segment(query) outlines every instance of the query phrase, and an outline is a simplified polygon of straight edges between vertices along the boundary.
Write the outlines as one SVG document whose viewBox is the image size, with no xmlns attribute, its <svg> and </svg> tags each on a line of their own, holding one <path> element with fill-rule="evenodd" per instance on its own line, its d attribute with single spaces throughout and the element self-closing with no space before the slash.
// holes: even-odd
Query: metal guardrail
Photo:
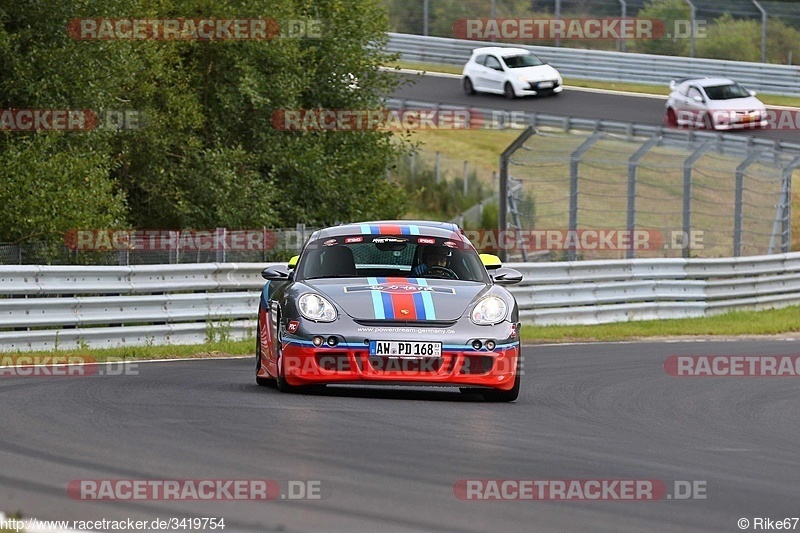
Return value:
<svg viewBox="0 0 800 533">
<path fill-rule="evenodd" d="M 693 76 L 725 77 L 733 79 L 751 89 L 770 94 L 793 96 L 800 96 L 800 67 L 796 66 L 642 54 L 536 46 L 466 40 L 395 33 L 389 33 L 387 51 L 400 54 L 404 60 L 463 66 L 469 58 L 473 48 L 488 46 L 516 47 L 528 49 L 557 68 L 563 77 L 650 84 L 666 86 L 672 79 Z"/>
<path fill-rule="evenodd" d="M 38 267 L 0 266 L 0 351 L 54 350 L 63 348 L 202 343 L 210 338 L 242 339 L 254 336 L 256 312 L 263 282 L 259 274 L 267 264 L 220 264 L 74 268 L 42 266 Z M 699 317 L 740 309 L 760 309 L 800 304 L 800 252 L 741 258 L 705 259 L 650 259 L 508 264 L 524 273 L 523 283 L 510 288 L 519 302 L 522 322 L 537 325 L 564 324 L 591 324 L 635 320 Z"/>
<path fill-rule="evenodd" d="M 0 266 L 0 351 L 48 350 L 86 346 L 93 348 L 169 344 L 192 344 L 221 339 L 243 339 L 254 335 L 256 311 L 264 281 L 259 274 L 266 264 L 207 263 L 203 264 L 152 265 L 112 267 L 94 266 Z"/>
</svg>

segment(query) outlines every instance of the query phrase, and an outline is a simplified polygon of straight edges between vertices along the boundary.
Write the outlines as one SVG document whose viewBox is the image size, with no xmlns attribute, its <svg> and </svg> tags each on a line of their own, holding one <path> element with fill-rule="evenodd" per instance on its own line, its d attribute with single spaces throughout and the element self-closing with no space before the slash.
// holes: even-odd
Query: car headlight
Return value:
<svg viewBox="0 0 800 533">
<path fill-rule="evenodd" d="M 314 293 L 306 293 L 299 298 L 298 305 L 300 313 L 307 319 L 320 322 L 330 322 L 336 319 L 337 314 L 333 305 L 326 298 Z"/>
<path fill-rule="evenodd" d="M 506 317 L 508 311 L 508 307 L 504 301 L 500 298 L 495 296 L 488 296 L 479 301 L 472 311 L 471 316 L 471 321 L 477 325 L 493 325 L 503 321 Z"/>
</svg>

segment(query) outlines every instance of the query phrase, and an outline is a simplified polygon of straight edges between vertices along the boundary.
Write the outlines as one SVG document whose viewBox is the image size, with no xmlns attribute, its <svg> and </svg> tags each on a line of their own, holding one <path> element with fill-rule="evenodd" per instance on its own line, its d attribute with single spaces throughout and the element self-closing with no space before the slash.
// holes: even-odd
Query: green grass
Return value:
<svg viewBox="0 0 800 533">
<path fill-rule="evenodd" d="M 661 95 L 668 95 L 670 90 L 667 86 L 643 84 L 639 83 L 611 82 L 568 78 L 564 78 L 564 84 L 568 86 L 621 91 Z M 440 72 L 454 74 L 461 74 L 463 67 L 451 65 L 443 65 L 405 61 L 398 61 L 397 67 L 433 72 Z M 800 98 L 794 97 L 766 94 L 759 94 L 758 98 L 767 105 L 775 105 L 800 107 Z"/>
<path fill-rule="evenodd" d="M 201 358 L 220 357 L 234 355 L 254 355 L 255 338 L 251 338 L 240 341 L 228 341 L 191 345 L 141 346 L 95 349 L 86 348 L 62 349 L 47 351 L 13 352 L 0 352 L 0 358 L 6 362 L 19 356 L 30 357 L 51 357 L 77 359 L 84 358 L 89 362 L 153 359 L 186 358 Z"/>
<path fill-rule="evenodd" d="M 758 335 L 773 335 L 800 332 L 800 305 L 781 309 L 758 311 L 738 311 L 705 318 L 643 321 L 636 321 L 620 323 L 582 326 L 537 326 L 523 325 L 522 330 L 522 338 L 524 342 L 614 341 L 646 338 L 673 337 L 719 336 L 724 337 Z"/>
</svg>

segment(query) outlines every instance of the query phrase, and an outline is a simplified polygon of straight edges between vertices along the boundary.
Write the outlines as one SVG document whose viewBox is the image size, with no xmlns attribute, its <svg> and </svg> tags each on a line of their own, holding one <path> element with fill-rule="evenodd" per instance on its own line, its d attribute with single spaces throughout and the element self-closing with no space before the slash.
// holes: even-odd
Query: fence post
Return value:
<svg viewBox="0 0 800 533">
<path fill-rule="evenodd" d="M 410 155 L 410 173 L 412 177 L 415 176 L 415 162 L 416 158 L 415 156 L 415 152 L 412 151 Z"/>
<path fill-rule="evenodd" d="M 463 186 L 463 195 L 465 198 L 468 194 L 468 161 L 464 161 L 464 165 L 463 178 L 464 179 Z"/>
<path fill-rule="evenodd" d="M 440 159 L 441 155 L 439 151 L 437 151 L 435 155 L 435 176 L 436 182 L 438 185 L 441 181 L 440 166 Z"/>
<path fill-rule="evenodd" d="M 696 8 L 691 0 L 685 0 L 690 7 L 690 22 L 691 26 L 690 31 L 690 57 L 695 57 L 695 39 L 696 17 Z"/>
<path fill-rule="evenodd" d="M 627 8 L 627 4 L 625 0 L 619 0 L 621 7 L 621 17 L 623 21 L 625 20 L 627 13 L 626 14 Z M 626 52 L 626 40 L 624 32 L 620 32 L 620 52 Z"/>
<path fill-rule="evenodd" d="M 760 153 L 756 152 L 750 155 L 741 163 L 737 166 L 735 174 L 735 195 L 734 218 L 734 233 L 733 256 L 738 258 L 741 254 L 743 215 L 743 183 L 744 173 L 747 167 L 754 162 L 760 157 Z"/>
<path fill-rule="evenodd" d="M 505 232 L 508 228 L 507 220 L 508 200 L 508 196 L 509 192 L 508 187 L 510 158 L 530 137 L 536 133 L 535 128 L 529 126 L 501 153 L 499 165 L 500 170 L 499 181 L 499 204 L 498 223 L 500 232 Z M 502 259 L 507 261 L 508 251 L 504 249 L 501 251 Z"/>
<path fill-rule="evenodd" d="M 595 132 L 582 143 L 570 156 L 570 173 L 569 218 L 569 230 L 572 235 L 577 231 L 578 190 L 578 170 L 580 161 L 584 153 L 590 149 L 597 141 L 605 135 L 603 132 Z M 572 245 L 568 251 L 568 260 L 572 261 L 576 260 L 576 250 Z"/>
<path fill-rule="evenodd" d="M 694 165 L 697 161 L 715 140 L 707 140 L 692 153 L 684 162 L 683 191 L 683 206 L 682 249 L 682 257 L 689 258 L 691 250 L 690 244 L 691 242 L 690 234 L 691 228 L 691 207 L 692 185 L 692 170 Z"/>
<path fill-rule="evenodd" d="M 633 238 L 635 227 L 636 213 L 635 209 L 636 197 L 636 178 L 638 163 L 651 148 L 660 142 L 661 136 L 655 135 L 642 144 L 630 158 L 628 164 L 628 182 L 627 225 L 628 237 L 630 244 L 626 253 L 626 257 L 630 259 L 634 257 Z"/>
</svg>

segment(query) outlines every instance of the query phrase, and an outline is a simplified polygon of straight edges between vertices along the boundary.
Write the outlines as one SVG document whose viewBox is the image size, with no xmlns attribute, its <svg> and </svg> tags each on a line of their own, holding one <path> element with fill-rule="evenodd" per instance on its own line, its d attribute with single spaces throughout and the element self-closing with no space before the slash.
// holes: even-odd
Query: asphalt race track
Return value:
<svg viewBox="0 0 800 533">
<path fill-rule="evenodd" d="M 227 531 L 738 531 L 737 519 L 758 517 L 780 519 L 800 516 L 800 447 L 800 380 L 796 377 L 671 377 L 662 364 L 669 355 L 798 355 L 800 340 L 738 340 L 734 342 L 663 342 L 525 347 L 525 375 L 520 399 L 514 404 L 489 404 L 448 389 L 399 389 L 333 388 L 316 395 L 289 395 L 254 384 L 252 358 L 139 364 L 135 375 L 67 377 L 0 377 L 0 499 L 4 510 L 44 519 L 74 520 L 224 517 Z M 296 501 L 83 501 L 67 496 L 66 485 L 80 479 L 239 479 L 310 480 L 321 482 L 323 499 Z M 663 480 L 670 491 L 676 479 L 705 485 L 705 499 L 645 501 L 464 501 L 454 497 L 454 483 L 467 479 L 616 479 Z"/>
<path fill-rule="evenodd" d="M 518 98 L 514 100 L 507 100 L 502 95 L 482 94 L 468 96 L 462 91 L 460 79 L 430 75 L 397 74 L 404 80 L 394 94 L 394 98 L 435 102 L 456 106 L 487 108 L 508 111 L 525 111 L 553 115 L 610 120 L 643 124 L 662 125 L 665 101 L 662 97 L 633 96 L 598 92 L 590 92 L 565 88 L 561 94 L 553 96 Z M 800 142 L 800 131 L 793 129 L 781 129 L 779 130 L 749 130 L 729 132 L 736 135 L 750 135 L 766 138 Z"/>
</svg>

